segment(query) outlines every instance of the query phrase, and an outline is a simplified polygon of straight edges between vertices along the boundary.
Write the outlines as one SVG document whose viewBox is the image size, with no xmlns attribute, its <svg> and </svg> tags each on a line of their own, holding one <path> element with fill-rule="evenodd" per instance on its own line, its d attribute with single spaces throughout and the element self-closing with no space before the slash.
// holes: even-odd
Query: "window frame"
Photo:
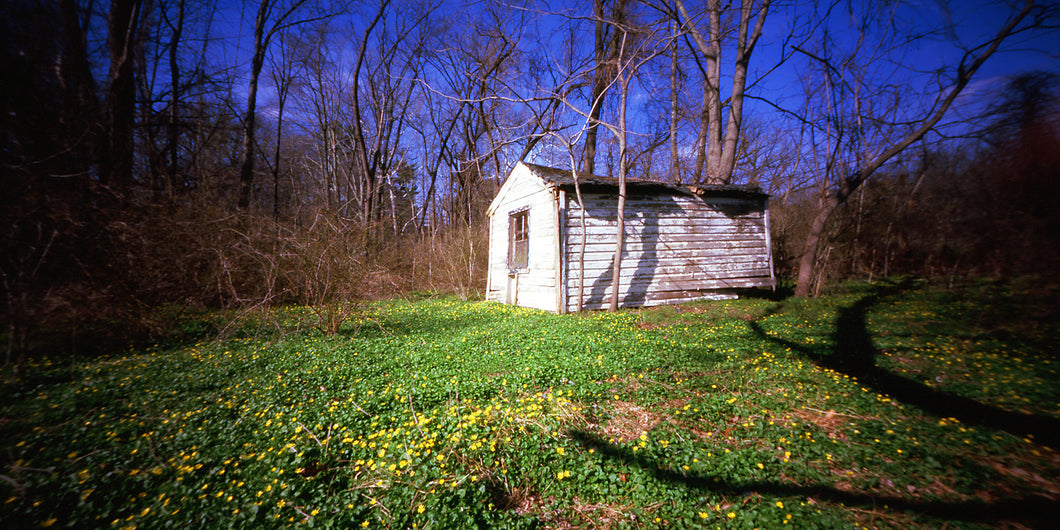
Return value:
<svg viewBox="0 0 1060 530">
<path fill-rule="evenodd" d="M 529 207 L 518 209 L 508 213 L 508 255 L 507 264 L 510 271 L 514 272 L 525 271 L 529 270 L 529 241 L 530 237 L 529 214 Z M 524 247 L 521 253 L 519 246 Z"/>
</svg>

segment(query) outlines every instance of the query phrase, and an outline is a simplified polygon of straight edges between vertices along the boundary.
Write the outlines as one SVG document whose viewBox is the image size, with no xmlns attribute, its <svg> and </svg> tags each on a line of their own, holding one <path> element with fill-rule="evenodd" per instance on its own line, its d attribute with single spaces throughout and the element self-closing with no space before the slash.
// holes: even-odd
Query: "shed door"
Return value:
<svg viewBox="0 0 1060 530">
<path fill-rule="evenodd" d="M 506 303 L 518 306 L 519 296 L 519 277 L 528 271 L 529 259 L 529 211 L 526 207 L 522 209 L 511 212 L 508 219 L 509 224 L 508 237 L 508 251 L 507 262 L 508 270 L 506 294 Z"/>
</svg>

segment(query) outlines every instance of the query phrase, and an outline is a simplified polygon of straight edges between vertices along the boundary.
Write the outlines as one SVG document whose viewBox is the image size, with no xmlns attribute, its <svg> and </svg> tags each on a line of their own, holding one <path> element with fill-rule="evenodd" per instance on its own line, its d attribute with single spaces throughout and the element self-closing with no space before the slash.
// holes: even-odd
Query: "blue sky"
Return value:
<svg viewBox="0 0 1060 530">
<path fill-rule="evenodd" d="M 927 0 L 896 3 L 895 15 L 901 29 L 951 27 L 953 32 L 943 31 L 922 39 L 909 46 L 901 57 L 902 64 L 883 65 L 877 74 L 891 82 L 909 82 L 924 96 L 930 96 L 935 88 L 927 84 L 930 72 L 944 65 L 953 66 L 960 57 L 962 45 L 980 41 L 994 34 L 1012 10 L 1009 4 L 989 0 L 953 2 L 957 6 L 948 12 L 941 2 Z M 1060 74 L 1060 32 L 1054 30 L 1015 38 L 987 62 L 963 95 L 961 102 L 973 105 L 955 109 L 952 120 L 970 113 L 996 95 L 1010 75 L 1033 70 L 1046 70 Z M 243 64 L 241 73 L 245 75 L 251 52 L 251 37 L 257 4 L 220 0 L 215 32 L 228 33 L 225 46 L 214 48 L 220 64 Z M 820 5 L 804 5 L 794 12 L 777 6 L 770 14 L 764 34 L 752 62 L 752 79 L 774 64 L 783 49 L 780 45 L 788 34 L 793 20 L 805 23 L 813 18 L 813 10 Z M 796 57 L 761 81 L 754 94 L 791 110 L 798 109 L 806 99 L 798 78 L 806 63 L 805 57 Z M 445 1 L 441 9 L 442 18 L 452 21 L 473 14 L 483 5 L 479 2 Z M 844 1 L 832 12 L 832 21 L 839 45 L 852 42 L 854 35 L 845 32 L 849 25 Z M 263 72 L 259 95 L 259 110 L 266 115 L 274 115 L 275 96 L 266 72 Z M 780 113 L 770 105 L 748 102 L 747 117 L 766 123 L 775 123 Z M 590 13 L 592 3 L 582 0 L 551 2 L 548 10 Z M 686 90 L 690 106 L 699 104 L 699 73 L 691 69 L 687 74 Z M 378 2 L 354 3 L 353 9 L 363 17 L 375 12 Z M 634 115 L 636 132 L 645 132 L 648 115 Z M 631 110 L 638 113 L 637 103 L 648 99 L 644 93 L 632 95 Z M 557 15 L 548 15 L 540 21 L 543 28 L 555 27 Z M 682 149 L 687 149 L 694 136 L 689 130 L 682 138 Z M 723 65 L 723 76 L 731 72 L 731 52 Z M 587 23 L 583 46 L 591 46 L 592 36 Z M 343 30 L 351 25 L 349 21 L 339 19 L 333 25 Z M 236 84 L 237 94 L 245 94 L 245 81 Z M 660 86 L 669 83 L 661 79 Z"/>
</svg>

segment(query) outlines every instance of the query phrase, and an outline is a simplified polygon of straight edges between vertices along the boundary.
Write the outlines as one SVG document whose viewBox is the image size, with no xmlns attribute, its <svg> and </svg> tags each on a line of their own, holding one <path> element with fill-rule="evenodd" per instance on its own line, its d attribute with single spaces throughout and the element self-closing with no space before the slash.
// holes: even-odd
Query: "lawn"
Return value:
<svg viewBox="0 0 1060 530">
<path fill-rule="evenodd" d="M 1060 506 L 1060 370 L 1057 289 L 986 280 L 950 289 L 907 281 L 846 285 L 816 300 L 751 298 L 613 313 L 562 315 L 444 297 L 393 300 L 370 305 L 336 337 L 298 328 L 308 313 L 293 307 L 245 324 L 241 336 L 131 349 L 103 356 L 37 358 L 21 382 L 5 382 L 0 393 L 0 526 L 7 528 L 260 528 L 298 526 L 349 528 L 779 528 L 1038 527 L 1052 524 Z M 185 323 L 187 330 L 209 329 L 202 315 Z"/>
</svg>

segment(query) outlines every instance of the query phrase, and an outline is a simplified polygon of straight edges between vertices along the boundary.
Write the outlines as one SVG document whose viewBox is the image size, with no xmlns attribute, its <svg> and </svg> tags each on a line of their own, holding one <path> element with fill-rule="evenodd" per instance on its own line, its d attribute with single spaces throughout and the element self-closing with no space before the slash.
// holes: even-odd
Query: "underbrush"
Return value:
<svg viewBox="0 0 1060 530">
<path fill-rule="evenodd" d="M 854 284 L 818 300 L 745 299 L 633 311 L 560 316 L 494 304 L 433 297 L 382 302 L 365 307 L 332 336 L 294 326 L 217 341 L 162 345 L 72 361 L 35 360 L 21 383 L 4 387 L 0 396 L 0 521 L 4 527 L 201 528 L 313 526 L 410 528 L 907 527 L 1045 526 L 1060 505 L 1060 461 L 1050 432 L 1060 420 L 1060 370 L 1052 346 L 1058 337 L 1052 296 L 1031 296 L 989 281 L 949 291 L 908 283 Z M 299 321 L 306 309 L 287 308 L 270 322 Z"/>
</svg>

